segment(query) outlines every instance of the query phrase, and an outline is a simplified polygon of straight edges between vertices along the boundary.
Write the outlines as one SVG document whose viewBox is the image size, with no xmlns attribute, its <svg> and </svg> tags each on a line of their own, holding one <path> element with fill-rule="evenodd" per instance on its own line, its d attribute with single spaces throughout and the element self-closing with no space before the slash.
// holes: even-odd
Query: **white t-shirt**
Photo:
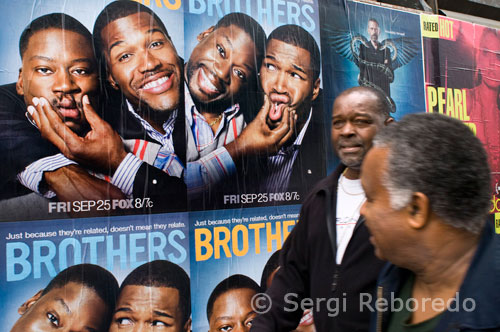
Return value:
<svg viewBox="0 0 500 332">
<path fill-rule="evenodd" d="M 361 179 L 353 180 L 348 179 L 342 174 L 339 179 L 337 196 L 336 219 L 336 227 L 337 245 L 336 260 L 337 264 L 341 263 L 342 259 L 352 235 L 357 222 L 360 216 L 360 209 L 365 200 L 365 195 L 361 185 Z"/>
</svg>

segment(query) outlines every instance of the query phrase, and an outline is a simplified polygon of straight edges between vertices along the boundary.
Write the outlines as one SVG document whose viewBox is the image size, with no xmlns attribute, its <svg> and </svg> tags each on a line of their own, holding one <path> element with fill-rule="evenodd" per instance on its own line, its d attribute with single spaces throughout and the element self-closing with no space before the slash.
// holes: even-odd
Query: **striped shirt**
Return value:
<svg viewBox="0 0 500 332">
<path fill-rule="evenodd" d="M 223 111 L 217 131 L 214 133 L 211 127 L 202 114 L 197 110 L 189 93 L 189 89 L 185 87 L 186 115 L 187 155 L 187 166 L 185 180 L 188 190 L 188 194 L 192 197 L 207 191 L 213 186 L 236 173 L 236 167 L 230 155 L 227 151 L 224 146 L 237 138 L 246 125 L 238 103 Z"/>
<path fill-rule="evenodd" d="M 162 144 L 157 149 L 157 154 L 152 166 L 160 168 L 170 175 L 181 177 L 184 168 L 181 162 L 174 152 L 172 134 L 178 111 L 174 111 L 169 118 L 162 126 L 165 131 L 165 135 L 161 134 L 135 112 L 131 104 L 127 101 L 128 109 L 140 122 L 149 136 Z M 145 147 L 131 150 L 134 154 L 129 152 L 116 170 L 111 179 L 101 174 L 89 172 L 97 177 L 108 181 L 120 189 L 126 196 L 131 196 L 133 191 L 133 186 L 135 177 L 141 165 L 145 149 L 149 142 L 142 140 L 133 140 L 132 145 L 138 147 Z M 62 167 L 77 163 L 67 158 L 62 153 L 40 159 L 27 166 L 17 177 L 21 184 L 33 191 L 43 195 L 48 198 L 53 198 L 56 194 L 51 191 L 41 193 L 39 187 L 42 180 L 44 172 L 54 171 Z M 150 145 L 149 150 L 153 150 Z"/>
<path fill-rule="evenodd" d="M 280 149 L 276 155 L 270 156 L 267 158 L 268 174 L 264 182 L 263 192 L 275 193 L 284 192 L 287 190 L 294 162 L 297 156 L 303 139 L 309 124 L 312 114 L 312 110 L 311 110 L 308 118 L 301 131 L 292 145 Z"/>
<path fill-rule="evenodd" d="M 132 106 L 127 100 L 128 109 L 140 122 L 148 135 L 160 144 L 161 146 L 155 159 L 152 165 L 164 171 L 171 176 L 181 177 L 184 169 L 183 163 L 182 162 L 175 153 L 173 141 L 173 132 L 176 119 L 178 114 L 178 110 L 174 110 L 169 117 L 163 124 L 162 126 L 166 134 L 162 134 L 152 127 L 149 123 L 136 113 Z"/>
</svg>

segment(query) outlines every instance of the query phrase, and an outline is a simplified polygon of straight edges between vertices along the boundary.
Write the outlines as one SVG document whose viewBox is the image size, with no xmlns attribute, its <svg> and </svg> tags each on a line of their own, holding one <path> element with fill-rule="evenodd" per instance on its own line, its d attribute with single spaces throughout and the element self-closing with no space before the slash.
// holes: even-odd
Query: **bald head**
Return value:
<svg viewBox="0 0 500 332">
<path fill-rule="evenodd" d="M 364 86 L 358 86 L 345 90 L 338 95 L 335 101 L 336 104 L 341 98 L 352 94 L 363 95 L 367 97 L 367 99 L 371 99 L 367 105 L 375 112 L 382 116 L 384 120 L 390 118 L 391 106 L 387 101 L 386 97 L 379 91 L 373 88 Z"/>
</svg>

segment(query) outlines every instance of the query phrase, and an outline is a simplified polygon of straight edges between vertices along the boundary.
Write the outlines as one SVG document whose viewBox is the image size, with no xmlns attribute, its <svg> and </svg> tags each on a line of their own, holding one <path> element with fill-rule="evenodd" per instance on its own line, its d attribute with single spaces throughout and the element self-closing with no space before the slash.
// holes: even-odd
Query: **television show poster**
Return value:
<svg viewBox="0 0 500 332">
<path fill-rule="evenodd" d="M 492 182 L 492 196 L 490 212 L 496 215 L 496 220 L 500 220 L 500 79 L 498 54 L 500 50 L 500 30 L 439 16 L 421 15 L 425 60 L 427 112 L 438 112 L 461 120 L 468 126 L 483 143 L 489 159 Z"/>
<path fill-rule="evenodd" d="M 275 251 L 281 249 L 284 242 L 298 220 L 300 206 L 296 205 L 215 211 L 190 212 L 191 278 L 191 293 L 197 295 L 192 297 L 192 305 L 193 331 L 209 331 L 209 322 L 207 318 L 207 305 L 212 293 L 212 300 L 219 291 L 213 292 L 217 285 L 227 278 L 238 278 L 240 282 L 245 282 L 251 286 L 260 285 L 261 278 L 267 261 Z M 237 304 L 242 307 L 250 308 L 250 301 Z M 213 310 L 210 320 L 217 319 L 217 313 Z M 215 301 L 211 301 L 212 306 Z"/>
<path fill-rule="evenodd" d="M 117 73 L 130 73 L 122 68 L 117 70 L 117 63 L 130 69 L 131 52 L 111 66 L 109 76 L 100 52 L 98 62 L 94 61 L 92 35 L 94 24 L 102 10 L 113 2 L 92 0 L 83 3 L 76 1 L 48 0 L 41 2 L 24 0 L 0 4 L 0 19 L 5 27 L 0 39 L 0 86 L 0 168 L 3 176 L 0 182 L 0 221 L 89 217 L 187 211 L 187 191 L 182 175 L 185 159 L 185 131 L 183 111 L 170 111 L 172 147 L 152 132 L 151 123 L 141 124 L 138 113 L 143 114 L 141 105 L 153 106 L 158 104 L 145 93 L 132 92 L 125 77 L 117 77 Z M 158 26 L 157 36 L 160 40 L 148 48 L 157 52 L 168 50 L 169 57 L 162 58 L 162 67 L 177 68 L 179 79 L 176 85 L 172 78 L 174 69 L 154 70 L 156 76 L 148 76 L 148 81 L 135 78 L 132 85 L 151 90 L 170 87 L 173 95 L 169 102 L 177 102 L 177 108 L 182 106 L 182 59 L 184 55 L 183 1 L 138 1 L 119 1 L 108 11 L 118 13 L 126 8 L 137 10 L 141 5 L 142 21 L 150 23 L 153 13 L 158 18 L 152 21 Z M 33 97 L 44 97 L 49 103 L 53 122 L 41 122 L 42 128 L 38 127 L 34 118 L 29 112 L 28 106 L 35 108 Z M 134 13 L 103 25 L 100 30 L 109 32 L 117 20 L 130 20 L 122 28 L 131 29 Z M 100 117 L 91 122 L 84 112 L 87 107 L 93 109 Z M 61 80 L 61 72 L 66 72 L 71 79 Z M 118 31 L 123 36 L 133 36 L 129 31 Z M 57 121 L 64 123 L 64 128 L 56 127 Z M 88 96 L 89 106 L 84 103 L 84 96 Z M 60 204 L 58 209 L 53 208 L 54 203 Z"/>
<path fill-rule="evenodd" d="M 8 332 L 19 317 L 18 308 L 32 296 L 45 287 L 60 272 L 69 267 L 80 264 L 95 264 L 110 272 L 120 284 L 131 271 L 145 263 L 157 260 L 167 260 L 179 266 L 189 275 L 190 260 L 188 220 L 187 213 L 172 213 L 163 215 L 159 214 L 144 216 L 130 216 L 103 218 L 93 218 L 74 220 L 52 220 L 29 222 L 0 223 L 0 267 L 1 302 L 4 313 L 0 319 L 0 323 Z"/>
<path fill-rule="evenodd" d="M 331 118 L 331 110 L 335 97 L 348 88 L 359 86 L 367 86 L 375 88 L 385 95 L 392 108 L 392 115 L 396 120 L 408 113 L 425 111 L 425 99 L 423 71 L 423 65 L 419 15 L 388 8 L 352 1 L 341 2 L 325 3 L 321 16 L 322 22 L 321 27 L 323 62 L 323 72 L 330 75 L 324 75 L 324 88 L 328 97 L 325 101 L 325 109 L 329 111 L 325 119 L 325 123 L 329 123 Z M 332 170 L 338 162 L 336 157 L 331 153 L 328 159 L 328 171 Z"/>
<path fill-rule="evenodd" d="M 192 0 L 184 3 L 185 60 L 186 66 L 185 104 L 187 140 L 187 180 L 190 210 L 223 209 L 300 203 L 315 183 L 325 176 L 326 137 L 322 104 L 322 76 L 320 69 L 320 34 L 318 1 L 287 0 L 249 1 L 222 1 Z M 248 152 L 236 160 L 231 159 L 228 145 L 241 142 L 243 129 L 254 128 L 259 119 L 261 107 L 269 110 L 268 115 L 264 114 L 266 131 L 276 129 L 287 120 L 284 116 L 287 105 L 296 110 L 297 116 L 296 124 L 288 136 L 278 143 L 267 146 L 258 153 Z M 244 197 L 251 194 L 257 195 L 261 198 L 248 201 Z M 263 35 L 273 36 L 263 48 Z M 231 62 L 230 73 L 225 64 Z M 269 104 L 264 103 L 265 98 L 269 99 Z"/>
</svg>

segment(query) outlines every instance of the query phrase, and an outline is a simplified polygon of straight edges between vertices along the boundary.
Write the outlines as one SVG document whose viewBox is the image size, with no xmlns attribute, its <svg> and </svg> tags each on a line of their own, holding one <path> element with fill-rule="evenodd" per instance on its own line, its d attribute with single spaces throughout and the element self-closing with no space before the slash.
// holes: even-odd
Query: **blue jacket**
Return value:
<svg viewBox="0 0 500 332">
<path fill-rule="evenodd" d="M 445 311 L 435 329 L 436 332 L 474 331 L 500 331 L 500 235 L 495 233 L 492 220 L 488 220 L 481 236 L 480 243 L 460 289 L 457 303 L 452 304 L 452 310 Z M 377 297 L 383 297 L 387 299 L 390 307 L 390 293 L 394 293 L 393 297 L 397 297 L 401 286 L 411 272 L 388 263 L 380 274 L 377 285 Z M 382 312 L 374 312 L 372 316 L 370 332 L 386 331 L 389 322 L 390 310 Z M 475 308 L 472 303 L 468 298 L 474 300 Z M 456 306 L 459 310 L 454 309 Z"/>
</svg>

